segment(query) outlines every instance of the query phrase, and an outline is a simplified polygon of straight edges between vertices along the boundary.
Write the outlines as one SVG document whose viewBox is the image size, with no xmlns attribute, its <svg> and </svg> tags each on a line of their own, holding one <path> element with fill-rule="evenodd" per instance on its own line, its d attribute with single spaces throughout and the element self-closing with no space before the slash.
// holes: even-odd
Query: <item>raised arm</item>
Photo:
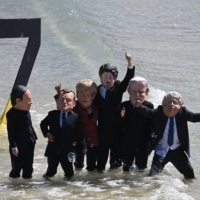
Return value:
<svg viewBox="0 0 200 200">
<path fill-rule="evenodd" d="M 190 111 L 185 108 L 185 112 L 187 117 L 187 121 L 194 122 L 195 123 L 196 122 L 200 122 L 200 113 L 194 113 Z"/>
<path fill-rule="evenodd" d="M 134 77 L 135 73 L 135 68 L 136 67 L 132 66 L 132 56 L 129 54 L 125 52 L 125 57 L 127 61 L 127 63 L 128 65 L 126 74 L 123 80 L 121 81 L 120 86 L 120 90 L 123 92 L 125 92 L 129 83 L 129 80 Z"/>
</svg>

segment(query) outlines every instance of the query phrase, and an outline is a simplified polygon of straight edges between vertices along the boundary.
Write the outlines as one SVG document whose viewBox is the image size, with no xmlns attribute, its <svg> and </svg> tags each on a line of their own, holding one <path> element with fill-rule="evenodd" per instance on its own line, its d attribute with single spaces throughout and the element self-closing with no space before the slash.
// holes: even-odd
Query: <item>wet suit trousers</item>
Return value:
<svg viewBox="0 0 200 200">
<path fill-rule="evenodd" d="M 181 146 L 174 150 L 169 150 L 166 156 L 162 162 L 160 162 L 160 156 L 156 154 L 154 154 L 154 157 L 152 163 L 150 174 L 151 175 L 154 171 L 161 172 L 166 164 L 169 162 L 171 162 L 180 173 L 184 175 L 185 178 L 195 178 L 194 173 L 194 171 L 189 160 L 189 159 L 186 154 L 183 150 Z"/>
<path fill-rule="evenodd" d="M 72 163 L 73 162 L 69 162 L 68 158 L 68 154 L 66 155 L 61 153 L 57 153 L 59 154 L 55 157 L 48 157 L 48 167 L 46 172 L 46 176 L 50 177 L 54 176 L 57 172 L 57 168 L 59 164 L 60 163 L 63 170 L 65 174 L 65 177 L 72 177 L 74 174 Z"/>
<path fill-rule="evenodd" d="M 12 154 L 12 151 L 10 147 L 10 152 L 11 162 L 12 168 L 10 172 L 9 177 L 15 178 L 19 178 L 21 170 L 22 170 L 22 177 L 26 179 L 31 178 L 32 178 L 33 169 L 33 165 L 34 151 L 35 144 L 34 144 L 30 141 L 29 145 L 25 147 L 19 147 L 18 149 L 19 153 L 17 157 Z"/>
</svg>

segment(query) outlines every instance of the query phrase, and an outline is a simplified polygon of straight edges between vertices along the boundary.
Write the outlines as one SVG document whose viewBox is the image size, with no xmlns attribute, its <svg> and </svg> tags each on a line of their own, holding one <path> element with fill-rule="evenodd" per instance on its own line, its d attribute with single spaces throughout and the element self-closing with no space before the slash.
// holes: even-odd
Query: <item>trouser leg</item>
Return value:
<svg viewBox="0 0 200 200">
<path fill-rule="evenodd" d="M 185 153 L 182 149 L 179 150 L 175 151 L 177 150 L 171 151 L 169 153 L 170 161 L 180 173 L 184 175 L 185 178 L 192 178 L 196 177 L 194 175 L 194 171 L 189 160 L 189 159 Z"/>
<path fill-rule="evenodd" d="M 102 143 L 101 143 L 98 150 L 97 163 L 97 170 L 101 171 L 105 170 L 105 167 L 108 159 L 109 151 L 109 145 L 105 143 L 105 145 Z"/>
<path fill-rule="evenodd" d="M 98 147 L 92 147 L 88 146 L 87 149 L 87 165 L 86 169 L 89 171 L 91 171 L 95 170 L 96 166 L 97 159 L 97 155 Z"/>
<path fill-rule="evenodd" d="M 162 158 L 162 157 L 158 155 L 155 153 L 154 152 L 154 156 L 152 162 L 151 168 L 149 173 L 150 177 L 152 175 L 158 174 L 156 173 L 162 172 L 163 169 L 166 164 L 167 164 L 168 160 L 165 158 L 164 160 L 160 158 Z"/>
<path fill-rule="evenodd" d="M 74 166 L 77 168 L 83 168 L 84 166 L 84 162 L 83 147 L 80 145 L 76 145 L 75 150 L 75 159 Z"/>
<path fill-rule="evenodd" d="M 123 159 L 123 171 L 129 171 L 129 169 L 132 165 L 134 160 L 132 159 Z"/>
<path fill-rule="evenodd" d="M 122 164 L 122 160 L 119 155 L 116 151 L 115 149 L 111 148 L 110 151 L 110 167 L 111 169 L 114 168 L 120 167 Z"/>
<path fill-rule="evenodd" d="M 135 163 L 138 167 L 140 170 L 147 168 L 148 154 L 148 153 L 147 149 L 138 149 L 140 150 L 136 151 L 135 159 Z"/>
<path fill-rule="evenodd" d="M 25 178 L 32 178 L 33 168 L 33 164 L 34 152 L 35 144 L 31 143 L 30 144 L 25 153 L 24 158 L 23 168 L 22 177 Z"/>
<path fill-rule="evenodd" d="M 74 174 L 72 162 L 69 162 L 69 161 L 66 156 L 65 154 L 61 154 L 60 156 L 60 160 L 61 166 L 65 174 L 65 177 L 69 178 L 73 176 Z"/>
<path fill-rule="evenodd" d="M 11 168 L 12 166 L 10 173 L 9 172 L 9 177 L 15 178 L 19 178 L 20 177 L 20 173 L 22 168 L 22 164 L 19 159 L 19 157 L 14 156 L 12 153 L 12 151 L 10 147 L 9 150 L 11 161 Z"/>
<path fill-rule="evenodd" d="M 49 157 L 47 158 L 48 164 L 47 171 L 46 172 L 46 176 L 50 177 L 54 176 L 57 172 L 57 168 L 59 164 L 59 156 L 53 158 Z"/>
<path fill-rule="evenodd" d="M 111 140 L 110 156 L 110 169 L 112 169 L 120 167 L 122 164 L 121 154 L 120 149 L 121 142 L 119 136 L 118 129 L 117 131 L 116 126 L 113 130 L 113 138 Z"/>
<path fill-rule="evenodd" d="M 14 178 L 19 178 L 20 177 L 20 173 L 22 168 L 22 165 L 20 165 L 14 162 L 12 162 L 12 168 L 9 174 L 9 177 Z"/>
</svg>

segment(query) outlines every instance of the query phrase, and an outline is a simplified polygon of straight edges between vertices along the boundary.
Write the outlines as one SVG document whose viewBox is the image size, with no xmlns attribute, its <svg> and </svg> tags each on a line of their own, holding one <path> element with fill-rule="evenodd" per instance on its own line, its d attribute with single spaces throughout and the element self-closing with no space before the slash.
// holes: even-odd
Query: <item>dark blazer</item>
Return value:
<svg viewBox="0 0 200 200">
<path fill-rule="evenodd" d="M 47 116 L 42 120 L 40 126 L 44 137 L 46 137 L 46 135 L 49 131 L 54 137 L 54 142 L 48 142 L 48 144 L 45 152 L 45 156 L 49 157 L 53 157 L 58 155 L 58 152 L 63 153 L 67 153 L 71 151 L 73 151 L 73 147 L 74 137 L 76 134 L 77 142 L 82 144 L 83 149 L 87 149 L 84 138 L 83 139 L 83 134 L 81 130 L 80 117 L 79 119 L 78 115 L 73 112 L 69 112 L 65 128 L 63 131 L 60 125 L 60 112 L 62 112 L 58 110 L 54 110 L 49 112 Z"/>
<path fill-rule="evenodd" d="M 7 126 L 8 136 L 10 147 L 11 149 L 17 147 L 17 148 L 26 147 L 29 145 L 30 145 L 30 141 L 34 144 L 36 143 L 37 137 L 35 132 L 32 126 L 30 111 L 19 110 L 12 107 L 7 113 L 6 115 L 7 119 Z"/>
<path fill-rule="evenodd" d="M 195 113 L 191 112 L 184 107 L 182 107 L 175 117 L 176 121 L 176 124 L 178 135 L 179 140 L 182 147 L 185 152 L 190 156 L 189 136 L 187 121 L 194 122 L 200 122 L 200 113 Z M 164 115 L 163 111 L 163 107 L 161 105 L 156 108 L 158 109 L 150 109 L 142 105 L 136 109 L 138 110 L 138 111 L 148 117 L 149 117 L 154 120 L 154 132 L 157 137 L 153 140 L 152 141 L 151 146 L 151 150 L 155 149 L 155 148 L 159 142 L 162 138 L 165 130 L 168 118 L 168 117 Z"/>
<path fill-rule="evenodd" d="M 116 116 L 118 108 L 119 110 L 122 99 L 123 94 L 126 90 L 130 79 L 134 77 L 135 72 L 135 68 L 134 65 L 132 69 L 129 69 L 128 67 L 125 77 L 121 82 L 118 80 L 115 81 L 114 85 L 110 90 L 108 100 L 105 100 L 101 95 L 99 91 L 99 88 L 103 85 L 99 85 L 97 94 L 94 100 L 94 102 L 97 106 L 99 111 L 98 122 L 99 135 L 105 135 L 109 136 L 111 134 L 108 134 L 112 128 L 112 124 L 115 116 Z"/>
<path fill-rule="evenodd" d="M 133 106 L 130 101 L 126 101 L 121 104 L 121 110 L 124 106 L 126 113 L 125 111 L 125 115 L 122 119 L 119 111 L 119 123 L 118 125 L 120 134 L 119 135 L 121 145 L 120 146 L 120 152 L 122 153 L 123 157 L 128 157 L 126 158 L 134 157 L 136 151 L 148 149 L 148 141 L 149 143 L 151 138 L 151 134 L 153 131 L 153 122 L 150 118 L 146 117 L 139 112 L 138 112 L 136 108 L 133 109 Z M 153 104 L 147 101 L 144 101 L 142 105 L 144 105 L 152 109 L 154 108 Z"/>
</svg>

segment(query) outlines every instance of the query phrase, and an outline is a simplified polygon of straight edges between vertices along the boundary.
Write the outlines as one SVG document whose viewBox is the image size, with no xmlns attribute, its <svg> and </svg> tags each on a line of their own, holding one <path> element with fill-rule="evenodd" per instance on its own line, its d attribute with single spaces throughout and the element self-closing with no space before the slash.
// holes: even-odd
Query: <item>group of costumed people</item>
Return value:
<svg viewBox="0 0 200 200">
<path fill-rule="evenodd" d="M 132 56 L 125 52 L 125 57 L 128 63 L 126 75 L 122 81 L 117 80 L 118 71 L 117 67 L 112 64 L 103 64 L 99 69 L 99 75 L 101 83 L 98 87 L 91 79 L 81 79 L 76 86 L 76 94 L 72 91 L 68 89 L 62 89 L 60 84 L 55 86 L 57 93 L 54 97 L 56 104 L 56 109 L 49 112 L 45 118 L 41 121 L 40 126 L 43 136 L 48 139 L 45 155 L 47 158 L 47 169 L 43 176 L 48 179 L 54 176 L 57 172 L 57 168 L 60 162 L 64 175 L 69 180 L 74 174 L 74 170 L 80 171 L 85 167 L 87 171 L 96 171 L 100 173 L 104 173 L 106 169 L 106 165 L 109 157 L 110 170 L 122 167 L 122 171 L 128 171 L 134 162 L 139 172 L 143 172 L 147 167 L 148 156 L 154 149 L 154 154 L 150 170 L 148 175 L 153 175 L 161 172 L 167 163 L 171 162 L 180 173 L 186 178 L 191 179 L 195 178 L 194 171 L 189 160 L 190 153 L 189 140 L 189 135 L 187 122 L 200 122 L 200 113 L 194 113 L 187 110 L 183 105 L 182 96 L 176 91 L 171 91 L 166 94 L 163 99 L 162 104 L 155 109 L 152 103 L 146 100 L 149 90 L 149 86 L 147 80 L 142 77 L 134 77 L 135 73 L 135 68 L 132 64 Z M 31 122 L 30 108 L 32 103 L 30 90 L 26 86 L 18 85 L 13 88 L 11 95 L 11 100 L 12 108 L 6 113 L 9 145 L 9 149 L 12 167 L 8 177 L 19 178 L 22 170 L 22 178 L 27 179 L 32 178 L 33 168 L 34 149 L 37 137 Z M 130 98 L 126 101 L 122 102 L 123 93 L 127 91 Z M 69 160 L 68 155 L 73 151 L 75 155 L 74 163 Z"/>
</svg>

